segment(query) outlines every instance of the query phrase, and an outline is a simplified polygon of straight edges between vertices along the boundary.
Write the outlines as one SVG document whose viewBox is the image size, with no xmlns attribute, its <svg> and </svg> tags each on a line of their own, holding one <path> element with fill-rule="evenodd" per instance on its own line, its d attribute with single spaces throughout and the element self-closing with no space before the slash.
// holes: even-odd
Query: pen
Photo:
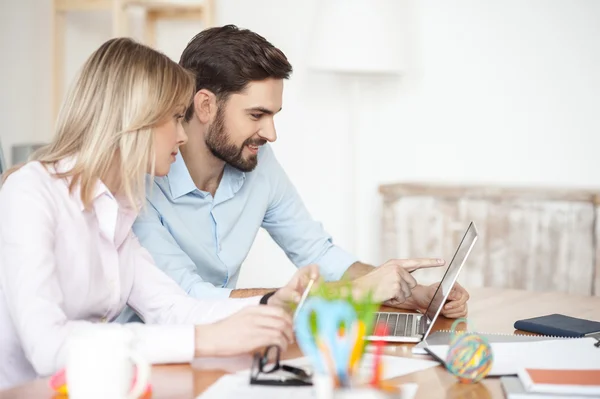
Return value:
<svg viewBox="0 0 600 399">
<path fill-rule="evenodd" d="M 335 386 L 340 387 L 340 375 L 338 374 L 336 364 L 332 353 L 332 349 L 327 346 L 320 337 L 317 337 L 317 347 L 320 353 L 321 359 L 324 365 L 325 370 L 327 370 L 329 375 L 333 380 Z"/>
<path fill-rule="evenodd" d="M 304 291 L 296 309 L 294 313 L 293 320 L 295 320 L 299 311 L 306 300 L 311 288 L 314 283 L 315 279 L 311 278 Z"/>
<path fill-rule="evenodd" d="M 370 383 L 371 386 L 375 388 L 380 388 L 383 371 L 383 362 L 381 358 L 383 350 L 385 346 L 385 342 L 381 339 L 377 339 L 375 343 L 376 349 L 374 356 L 373 371 L 372 377 Z M 383 324 L 378 324 L 375 329 L 375 336 L 383 336 L 387 335 L 387 325 Z"/>
<path fill-rule="evenodd" d="M 357 321 L 357 324 L 352 328 L 357 328 L 358 331 L 355 343 L 352 352 L 349 368 L 350 373 L 353 373 L 359 361 L 362 356 L 364 339 L 365 333 L 365 323 L 362 321 Z"/>
</svg>

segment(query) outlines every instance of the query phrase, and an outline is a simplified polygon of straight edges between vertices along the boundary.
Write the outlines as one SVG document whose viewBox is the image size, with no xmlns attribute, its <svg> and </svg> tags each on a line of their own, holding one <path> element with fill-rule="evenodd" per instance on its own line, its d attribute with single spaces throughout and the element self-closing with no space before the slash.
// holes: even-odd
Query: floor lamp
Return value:
<svg viewBox="0 0 600 399">
<path fill-rule="evenodd" d="M 356 252 L 360 244 L 358 238 L 357 208 L 358 185 L 357 179 L 360 166 L 360 157 L 357 151 L 359 118 L 359 104 L 361 92 L 361 85 L 367 77 L 378 76 L 395 76 L 401 73 L 401 50 L 400 46 L 396 0 L 319 0 L 313 33 L 313 38 L 308 61 L 310 69 L 337 75 L 348 80 L 350 90 L 349 97 L 350 126 L 349 137 L 351 151 L 349 171 L 351 175 L 351 216 L 353 232 L 351 242 L 352 250 Z"/>
</svg>

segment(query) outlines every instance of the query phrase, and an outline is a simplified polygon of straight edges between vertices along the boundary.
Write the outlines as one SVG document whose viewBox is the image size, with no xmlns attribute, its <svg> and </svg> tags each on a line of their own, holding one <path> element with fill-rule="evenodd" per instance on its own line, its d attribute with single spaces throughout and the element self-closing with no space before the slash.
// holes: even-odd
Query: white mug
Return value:
<svg viewBox="0 0 600 399">
<path fill-rule="evenodd" d="M 67 344 L 66 375 L 68 394 L 70 399 L 94 399 L 99 398 L 132 399 L 138 398 L 145 392 L 150 376 L 150 365 L 137 353 L 132 348 L 134 336 L 132 331 L 120 325 L 97 325 L 73 333 L 69 338 Z M 134 376 L 134 364 L 137 368 L 136 383 L 132 388 L 132 383 Z"/>
</svg>

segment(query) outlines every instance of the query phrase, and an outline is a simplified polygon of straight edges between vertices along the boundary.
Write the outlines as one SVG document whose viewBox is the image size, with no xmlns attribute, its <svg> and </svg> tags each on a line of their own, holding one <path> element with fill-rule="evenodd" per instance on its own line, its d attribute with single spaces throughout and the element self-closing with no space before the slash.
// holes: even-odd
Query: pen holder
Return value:
<svg viewBox="0 0 600 399">
<path fill-rule="evenodd" d="M 366 345 L 365 336 L 370 335 L 375 317 L 379 304 L 373 301 L 371 292 L 356 293 L 351 282 L 337 286 L 333 288 L 323 284 L 318 284 L 301 307 L 297 308 L 294 324 L 297 341 L 302 353 L 309 358 L 316 375 L 329 375 L 333 380 L 334 387 L 341 387 L 348 386 L 360 362 L 365 350 Z"/>
<path fill-rule="evenodd" d="M 343 386 L 348 386 L 350 381 L 352 356 L 358 341 L 358 330 L 356 312 L 349 303 L 342 300 L 329 301 L 322 298 L 309 298 L 298 314 L 296 335 L 300 349 L 310 359 L 316 375 L 326 375 L 332 378 L 334 387 Z"/>
<path fill-rule="evenodd" d="M 454 321 L 451 328 L 451 337 L 449 349 L 446 360 L 446 367 L 449 372 L 457 377 L 460 383 L 476 383 L 487 376 L 491 370 L 493 361 L 492 348 L 487 339 L 480 335 L 475 333 L 466 331 L 461 333 L 455 331 L 456 327 L 461 323 L 467 324 L 467 319 L 461 318 Z"/>
</svg>

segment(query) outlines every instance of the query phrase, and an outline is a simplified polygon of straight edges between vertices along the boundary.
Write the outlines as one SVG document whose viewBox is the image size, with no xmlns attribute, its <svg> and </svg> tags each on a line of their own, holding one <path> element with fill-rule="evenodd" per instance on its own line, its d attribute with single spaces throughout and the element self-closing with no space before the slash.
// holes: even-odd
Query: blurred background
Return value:
<svg viewBox="0 0 600 399">
<path fill-rule="evenodd" d="M 459 281 L 471 286 L 486 285 L 600 295 L 600 259 L 597 240 L 600 179 L 600 2 L 595 0 L 346 0 L 174 0 L 157 2 L 166 9 L 153 28 L 146 23 L 153 9 L 142 0 L 131 2 L 117 18 L 110 0 L 1 0 L 0 141 L 8 165 L 24 159 L 30 146 L 48 141 L 52 135 L 55 101 L 92 51 L 115 34 L 115 19 L 126 18 L 127 34 L 142 41 L 154 36 L 153 45 L 177 61 L 190 38 L 208 25 L 235 24 L 263 35 L 286 54 L 295 69 L 292 78 L 285 83 L 283 111 L 276 117 L 278 139 L 273 148 L 314 218 L 320 220 L 335 242 L 370 264 L 379 264 L 391 257 L 426 256 L 450 258 L 470 220 L 475 220 L 481 235 Z M 269 287 L 284 284 L 295 269 L 265 231 L 261 231 L 243 267 L 238 287 Z M 209 14 L 198 19 L 184 8 L 206 5 Z M 437 280 L 442 270 L 417 274 L 422 281 Z M 63 79 L 58 81 L 52 65 L 59 65 Z"/>
</svg>

